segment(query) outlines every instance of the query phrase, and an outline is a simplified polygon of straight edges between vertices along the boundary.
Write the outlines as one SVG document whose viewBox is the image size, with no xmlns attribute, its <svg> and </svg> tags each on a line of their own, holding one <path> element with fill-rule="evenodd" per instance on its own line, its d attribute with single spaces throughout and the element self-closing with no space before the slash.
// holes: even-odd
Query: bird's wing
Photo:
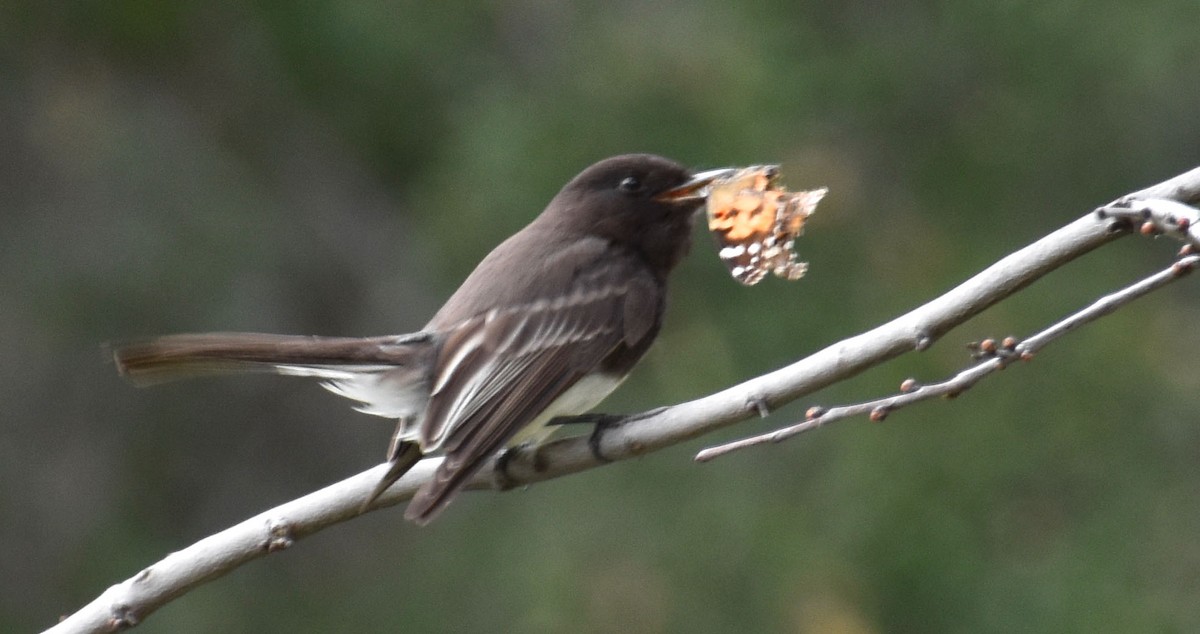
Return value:
<svg viewBox="0 0 1200 634">
<path fill-rule="evenodd" d="M 632 266 L 599 266 L 593 274 L 579 278 L 562 295 L 491 310 L 466 321 L 446 334 L 438 358 L 429 405 L 420 432 L 419 441 L 426 450 L 441 447 L 447 455 L 434 477 L 411 502 L 406 516 L 419 522 L 429 521 L 481 466 L 515 434 L 535 420 L 567 390 L 594 369 L 621 345 L 633 346 L 649 334 L 658 295 L 653 278 Z M 651 319 L 640 316 L 648 307 Z"/>
</svg>

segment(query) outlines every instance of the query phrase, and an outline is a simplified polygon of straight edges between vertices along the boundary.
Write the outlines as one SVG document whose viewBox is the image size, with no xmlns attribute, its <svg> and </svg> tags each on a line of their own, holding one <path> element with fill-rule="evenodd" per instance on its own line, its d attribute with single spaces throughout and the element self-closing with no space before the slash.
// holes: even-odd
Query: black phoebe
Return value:
<svg viewBox="0 0 1200 634">
<path fill-rule="evenodd" d="M 244 371 L 264 371 L 321 378 L 326 389 L 359 402 L 359 411 L 399 420 L 387 454 L 391 467 L 365 504 L 369 504 L 426 454 L 442 451 L 446 457 L 431 480 L 423 485 L 408 506 L 404 517 L 422 525 L 432 520 L 493 454 L 507 446 L 546 438 L 545 424 L 556 416 L 580 414 L 595 406 L 620 383 L 657 336 L 663 319 L 668 275 L 689 249 L 694 215 L 705 195 L 705 186 L 731 169 L 693 173 L 673 161 L 653 155 L 637 154 L 610 158 L 593 164 L 569 182 L 534 221 L 492 251 L 418 334 L 366 338 L 336 338 L 229 333 L 168 336 L 120 347 L 114 352 L 119 371 L 136 383 L 147 384 L 190 375 Z"/>
</svg>

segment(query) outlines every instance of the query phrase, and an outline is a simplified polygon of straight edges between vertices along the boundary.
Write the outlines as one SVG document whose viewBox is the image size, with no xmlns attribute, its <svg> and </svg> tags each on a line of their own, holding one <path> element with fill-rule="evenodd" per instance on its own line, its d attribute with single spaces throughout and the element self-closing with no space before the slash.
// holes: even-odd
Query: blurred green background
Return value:
<svg viewBox="0 0 1200 634">
<path fill-rule="evenodd" d="M 635 411 L 700 396 L 793 360 L 918 305 L 1000 257 L 1117 196 L 1200 165 L 1196 0 L 888 3 L 856 1 L 655 3 L 251 2 L 232 5 L 189 1 L 7 2 L 0 6 L 0 631 L 39 630 L 173 549 L 381 461 L 391 424 L 356 413 L 309 382 L 269 377 L 220 378 L 137 391 L 121 381 L 99 351 L 101 342 L 174 331 L 242 330 L 339 335 L 399 333 L 418 328 L 488 249 L 531 219 L 566 180 L 599 157 L 649 150 L 700 168 L 778 161 L 791 188 L 831 187 L 800 248 L 812 271 L 800 284 L 771 279 L 750 290 L 732 282 L 699 229 L 693 254 L 677 274 L 665 336 L 604 411 Z M 939 345 L 704 441 L 513 493 L 466 495 L 426 530 L 405 524 L 396 508 L 338 526 L 189 594 L 149 618 L 143 632 L 437 631 L 1200 632 L 1200 372 L 1200 294 L 1190 281 L 1147 298 L 954 401 L 905 410 L 881 426 L 850 421 L 786 443 L 696 466 L 690 456 L 703 445 L 794 421 L 810 403 L 834 404 L 890 392 L 908 375 L 934 381 L 965 364 L 964 342 L 989 335 L 1028 334 L 1107 290 L 1167 264 L 1176 245 L 1128 238 L 1072 265 L 950 335 Z"/>
</svg>

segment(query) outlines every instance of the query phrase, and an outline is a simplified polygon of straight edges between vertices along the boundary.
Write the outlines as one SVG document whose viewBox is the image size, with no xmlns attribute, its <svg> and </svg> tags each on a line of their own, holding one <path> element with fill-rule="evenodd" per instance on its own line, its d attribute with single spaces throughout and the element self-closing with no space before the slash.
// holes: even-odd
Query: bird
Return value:
<svg viewBox="0 0 1200 634">
<path fill-rule="evenodd" d="M 552 432 L 551 420 L 587 413 L 618 386 L 658 336 L 666 307 L 668 277 L 690 249 L 693 221 L 711 183 L 734 172 L 728 168 L 694 171 L 675 161 L 651 154 L 627 154 L 604 159 L 584 169 L 558 192 L 539 215 L 489 253 L 419 332 L 362 338 L 220 332 L 168 335 L 114 346 L 112 352 L 119 373 L 138 386 L 210 374 L 261 372 L 318 378 L 324 388 L 355 402 L 358 411 L 398 421 L 387 452 L 388 469 L 362 506 L 364 510 L 424 456 L 444 454 L 431 479 L 420 485 L 405 511 L 405 518 L 421 526 L 433 520 L 496 453 L 523 443 L 536 445 Z"/>
</svg>

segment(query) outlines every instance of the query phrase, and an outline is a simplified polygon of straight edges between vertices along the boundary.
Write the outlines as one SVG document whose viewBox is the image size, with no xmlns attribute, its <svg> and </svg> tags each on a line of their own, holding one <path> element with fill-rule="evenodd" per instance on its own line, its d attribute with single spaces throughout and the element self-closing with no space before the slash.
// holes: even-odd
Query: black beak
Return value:
<svg viewBox="0 0 1200 634">
<path fill-rule="evenodd" d="M 708 195 L 707 186 L 715 180 L 727 177 L 736 172 L 736 168 L 722 168 L 695 173 L 687 182 L 659 194 L 655 196 L 655 200 L 666 202 L 690 202 L 704 199 Z"/>
</svg>

